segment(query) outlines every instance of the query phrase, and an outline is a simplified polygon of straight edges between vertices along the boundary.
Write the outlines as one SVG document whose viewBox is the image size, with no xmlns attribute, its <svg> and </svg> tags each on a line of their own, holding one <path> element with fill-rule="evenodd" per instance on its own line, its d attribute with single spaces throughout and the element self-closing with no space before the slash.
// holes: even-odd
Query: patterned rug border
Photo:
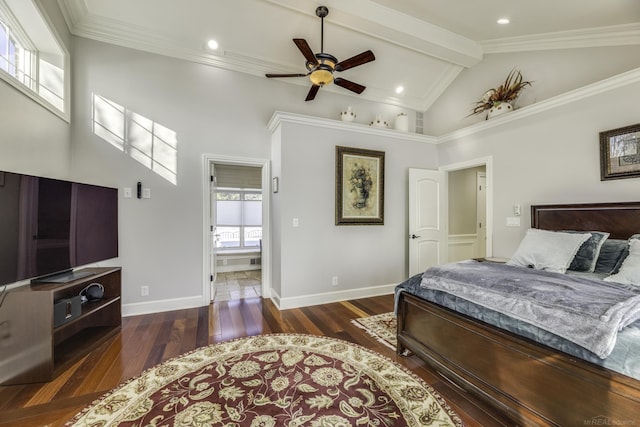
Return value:
<svg viewBox="0 0 640 427">
<path fill-rule="evenodd" d="M 393 312 L 389 312 L 380 314 L 353 319 L 350 322 L 359 328 L 364 330 L 367 334 L 371 336 L 381 343 L 395 351 L 397 347 L 397 341 L 395 340 L 395 336 L 392 338 L 386 338 L 379 333 L 370 327 L 367 323 L 374 322 L 378 321 L 379 318 L 384 319 L 390 317 L 395 320 L 395 316 Z"/>
<path fill-rule="evenodd" d="M 395 368 L 404 373 L 409 377 L 423 386 L 448 416 L 455 427 L 465 427 L 457 414 L 440 394 L 429 384 L 412 371 L 406 367 L 386 356 L 359 344 L 337 338 L 309 334 L 289 333 L 276 333 L 274 334 L 264 334 L 253 336 L 237 338 L 201 347 L 166 360 L 150 368 L 146 369 L 138 375 L 124 381 L 117 386 L 103 394 L 98 398 L 84 408 L 63 425 L 66 427 L 72 427 L 77 425 L 88 411 L 134 382 L 138 381 L 146 375 L 150 374 L 160 366 L 176 362 L 194 355 L 208 349 L 224 345 L 227 346 L 244 341 L 248 341 L 263 337 L 266 338 L 283 339 L 306 338 L 323 340 L 345 344 L 366 353 L 372 354 L 388 363 L 392 364 Z M 355 322 L 356 318 L 351 321 Z"/>
</svg>

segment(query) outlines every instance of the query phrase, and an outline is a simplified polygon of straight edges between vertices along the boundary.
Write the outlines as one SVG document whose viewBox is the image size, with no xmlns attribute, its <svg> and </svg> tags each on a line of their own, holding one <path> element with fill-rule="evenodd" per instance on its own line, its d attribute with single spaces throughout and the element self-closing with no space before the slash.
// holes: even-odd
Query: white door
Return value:
<svg viewBox="0 0 640 427">
<path fill-rule="evenodd" d="M 482 258 L 486 256 L 487 239 L 486 228 L 486 172 L 477 172 L 477 187 L 476 208 L 477 220 L 476 224 L 477 228 L 477 232 L 478 250 L 476 256 Z"/>
<path fill-rule="evenodd" d="M 423 272 L 429 267 L 442 264 L 447 262 L 448 205 L 447 184 L 447 173 L 443 171 L 417 169 L 409 168 L 409 271 L 411 276 Z"/>
</svg>

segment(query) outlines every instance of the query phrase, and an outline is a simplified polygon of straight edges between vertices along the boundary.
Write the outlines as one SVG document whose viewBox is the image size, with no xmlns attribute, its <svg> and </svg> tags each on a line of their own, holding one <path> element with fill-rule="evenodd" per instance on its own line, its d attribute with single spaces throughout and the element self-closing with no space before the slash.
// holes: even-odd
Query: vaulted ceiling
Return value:
<svg viewBox="0 0 640 427">
<path fill-rule="evenodd" d="M 305 73 L 305 60 L 291 39 L 305 38 L 314 52 L 320 52 L 320 20 L 314 13 L 320 4 L 330 8 L 324 27 L 324 51 L 342 60 L 369 49 L 375 53 L 376 61 L 341 72 L 340 76 L 368 87 L 360 96 L 369 100 L 425 111 L 464 69 L 479 63 L 486 54 L 538 50 L 640 44 L 640 1 L 636 0 L 429 0 L 213 0 L 58 0 L 71 32 L 78 36 L 246 73 L 264 78 L 264 73 Z M 310 86 L 308 77 L 280 79 L 288 83 Z M 344 89 L 331 84 L 322 90 L 352 94 Z M 213 38 L 220 44 L 217 50 L 208 49 L 206 42 Z M 505 26 L 497 23 L 498 18 L 508 18 L 511 22 Z M 404 93 L 395 94 L 398 86 L 404 86 Z"/>
</svg>

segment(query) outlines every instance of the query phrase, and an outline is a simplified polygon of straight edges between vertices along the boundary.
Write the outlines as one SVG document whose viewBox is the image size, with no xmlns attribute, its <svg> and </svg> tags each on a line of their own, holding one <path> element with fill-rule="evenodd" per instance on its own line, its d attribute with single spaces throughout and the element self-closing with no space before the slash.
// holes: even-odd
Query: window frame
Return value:
<svg viewBox="0 0 640 427">
<path fill-rule="evenodd" d="M 61 69 L 63 74 L 61 95 L 56 94 L 42 84 L 40 69 L 42 59 L 37 45 L 29 36 L 29 31 L 15 15 L 6 0 L 0 0 L 0 21 L 8 30 L 8 36 L 15 40 L 20 48 L 18 56 L 23 56 L 23 52 L 28 52 L 30 59 L 30 69 L 28 74 L 23 72 L 18 64 L 14 64 L 17 68 L 17 73 L 11 73 L 0 67 L 0 79 L 4 81 L 66 122 L 70 122 L 70 56 L 55 27 L 36 1 L 30 0 L 20 0 L 29 1 L 33 11 L 29 10 L 29 21 L 33 21 L 32 25 L 45 27 L 53 42 L 59 51 L 54 54 L 59 57 L 62 64 L 58 67 L 50 62 L 46 62 Z M 40 92 L 41 88 L 61 100 L 60 107 L 47 100 Z M 0 61 L 6 61 L 3 55 Z M 33 31 L 38 32 L 35 28 Z"/>
</svg>

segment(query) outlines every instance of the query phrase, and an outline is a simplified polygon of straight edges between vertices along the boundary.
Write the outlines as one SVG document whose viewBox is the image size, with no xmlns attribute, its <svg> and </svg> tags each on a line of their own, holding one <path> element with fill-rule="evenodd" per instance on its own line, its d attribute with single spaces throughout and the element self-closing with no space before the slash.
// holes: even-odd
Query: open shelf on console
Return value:
<svg viewBox="0 0 640 427">
<path fill-rule="evenodd" d="M 6 340 L 2 358 L 4 363 L 0 363 L 0 385 L 19 384 L 50 381 L 74 363 L 118 333 L 121 328 L 121 268 L 91 268 L 80 271 L 89 274 L 84 277 L 64 283 L 41 283 L 23 286 L 13 289 L 8 293 L 0 315 L 0 324 L 6 325 L 1 339 Z M 85 287 L 93 283 L 100 283 L 104 289 L 104 294 L 101 300 L 82 303 L 79 314 L 62 324 L 54 327 L 54 306 L 57 301 L 78 296 Z"/>
</svg>

